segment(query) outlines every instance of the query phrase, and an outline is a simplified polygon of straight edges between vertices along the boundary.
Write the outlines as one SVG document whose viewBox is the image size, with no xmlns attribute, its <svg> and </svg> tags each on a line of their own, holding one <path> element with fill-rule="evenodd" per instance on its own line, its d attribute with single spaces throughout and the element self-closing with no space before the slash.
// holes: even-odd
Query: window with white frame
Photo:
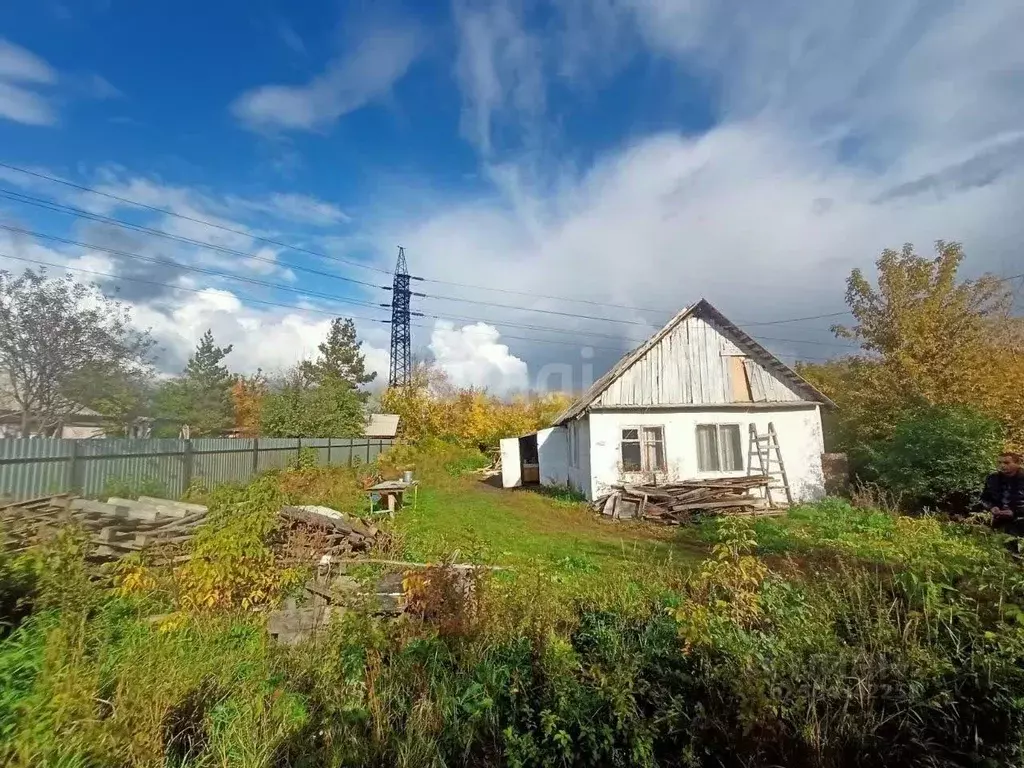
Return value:
<svg viewBox="0 0 1024 768">
<path fill-rule="evenodd" d="M 696 435 L 698 470 L 702 472 L 719 471 L 735 471 L 743 469 L 740 424 L 699 424 L 696 428 Z"/>
<path fill-rule="evenodd" d="M 621 433 L 621 442 L 620 446 L 622 471 L 627 472 L 649 472 L 666 471 L 666 465 L 664 445 L 664 428 L 660 426 L 644 427 L 624 428 Z"/>
</svg>

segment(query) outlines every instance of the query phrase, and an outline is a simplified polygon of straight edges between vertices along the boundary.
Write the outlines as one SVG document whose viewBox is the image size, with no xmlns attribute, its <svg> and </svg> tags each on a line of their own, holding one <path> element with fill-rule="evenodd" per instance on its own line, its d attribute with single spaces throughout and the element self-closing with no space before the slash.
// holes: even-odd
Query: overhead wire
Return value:
<svg viewBox="0 0 1024 768">
<path fill-rule="evenodd" d="M 382 308 L 388 306 L 316 291 L 312 291 L 278 283 L 181 263 L 172 259 L 146 255 L 96 244 L 0 223 L 0 228 L 14 233 L 79 247 L 85 249 L 146 262 L 171 268 L 184 270 L 297 294 L 355 306 L 364 306 L 370 308 Z M 501 321 L 490 318 L 479 318 L 415 312 L 416 316 L 428 316 L 434 319 L 459 321 L 482 322 L 508 327 L 574 335 L 578 339 L 585 336 L 602 337 L 629 342 L 641 343 L 641 339 L 623 337 L 592 331 L 558 328 Z M 765 336 L 765 340 L 790 341 L 795 343 L 806 343 L 801 340 L 774 339 Z M 817 345 L 826 343 L 809 341 L 807 343 Z"/>
<path fill-rule="evenodd" d="M 349 265 L 357 268 L 368 269 L 387 275 L 393 274 L 389 270 L 289 243 L 249 231 L 228 226 L 199 217 L 180 213 L 171 209 L 153 205 L 31 169 L 0 161 L 0 167 L 38 179 L 65 186 L 72 189 L 104 197 L 126 205 L 176 218 L 245 237 L 288 250 Z M 489 286 L 479 286 L 412 275 L 411 279 L 423 282 L 467 288 L 474 290 L 485 290 L 552 300 L 579 303 L 610 308 L 673 315 L 676 311 L 644 307 L 639 307 L 571 297 L 548 295 Z M 841 312 L 788 320 L 779 320 L 755 324 L 775 324 L 837 316 L 848 312 Z M 490 305 L 490 303 L 455 297 L 431 296 L 442 300 L 457 301 Z M 136 228 L 140 225 L 134 225 L 106 216 L 108 223 Z M 504 304 L 505 308 L 523 310 L 527 309 Z M 590 318 L 615 322 L 624 322 L 609 318 Z M 32 196 L 13 192 L 28 201 Z M 215 247 L 207 242 L 203 247 Z M 645 325 L 633 320 L 631 324 Z M 154 229 L 153 234 L 163 231 Z M 756 323 L 743 323 L 750 326 Z"/>
<path fill-rule="evenodd" d="M 366 264 L 287 243 L 248 231 L 234 228 L 201 218 L 179 213 L 175 211 L 128 198 L 37 171 L 13 165 L 8 163 L 0 162 L 0 167 L 81 191 L 101 196 L 132 206 L 177 218 L 235 234 L 249 237 L 257 241 L 305 254 L 336 261 L 355 267 L 371 270 L 389 275 L 391 271 L 372 265 Z"/>
<path fill-rule="evenodd" d="M 107 278 L 114 280 L 132 282 L 166 288 L 170 290 L 201 294 L 207 293 L 208 288 L 191 288 L 158 281 L 149 280 L 79 267 L 61 264 L 4 253 L 0 253 L 0 258 L 2 258 Z M 337 317 L 338 313 L 314 307 L 276 302 L 257 298 L 250 296 L 241 296 L 232 294 L 241 301 L 261 304 L 281 308 L 291 309 L 333 317 Z M 345 316 L 354 320 L 361 320 L 385 324 L 390 323 L 390 319 L 374 318 L 346 313 Z"/>
<path fill-rule="evenodd" d="M 0 198 L 7 199 L 61 213 L 129 230 L 160 237 L 174 241 L 246 259 L 268 263 L 315 275 L 334 279 L 367 287 L 380 289 L 385 287 L 380 285 L 288 262 L 283 262 L 273 258 L 252 254 L 225 246 L 188 237 L 98 214 L 81 209 L 28 195 L 0 187 Z"/>
<path fill-rule="evenodd" d="M 386 269 L 324 253 L 251 232 L 146 203 L 38 171 L 0 161 L 0 167 L 30 176 L 117 201 L 121 203 L 242 236 L 288 250 L 334 261 L 354 267 L 372 270 L 387 275 L 393 274 Z M 255 260 L 271 262 L 280 266 L 283 262 L 152 228 L 138 225 L 16 192 L 2 191 L 9 199 L 87 218 L 113 225 Z M 633 311 L 654 312 L 671 316 L 674 311 L 617 304 L 586 299 L 540 294 L 490 286 L 480 286 L 417 276 L 410 276 L 417 281 L 482 290 Z M 441 296 L 418 292 L 413 295 L 431 299 L 474 304 L 517 311 L 525 311 L 594 321 L 649 326 L 649 322 L 587 315 L 532 307 L 522 307 L 451 296 Z M 829 313 L 765 321 L 737 321 L 745 327 L 759 327 L 831 318 L 850 314 L 850 309 Z M 391 290 L 390 286 L 381 286 L 295 264 L 286 264 L 290 268 L 369 287 Z M 180 268 L 201 271 L 173 261 L 148 259 L 156 263 L 173 264 Z M 776 339 L 784 342 L 831 345 L 825 342 Z M 310 295 L 317 294 L 285 286 L 265 285 Z M 228 279 L 252 280 L 222 273 L 208 272 Z M 354 301 L 320 294 L 323 298 L 350 303 Z M 113 251 L 95 246 L 82 245 L 97 250 Z M 1024 276 L 1015 275 L 1001 279 L 1014 280 Z M 76 241 L 62 240 L 72 245 Z"/>
<path fill-rule="evenodd" d="M 68 265 L 6 253 L 0 253 L 1 258 L 120 281 L 124 281 L 165 288 L 172 291 L 202 294 L 208 289 L 186 287 L 164 282 L 116 274 L 88 268 Z M 291 304 L 235 294 L 240 301 L 334 317 L 338 316 L 337 312 L 304 305 Z M 575 346 L 580 346 L 578 341 L 554 339 L 546 339 L 502 333 L 500 338 L 520 341 Z M 588 348 L 615 352 L 620 354 L 630 348 L 630 343 L 638 341 L 626 338 L 619 338 L 622 343 L 618 346 L 609 346 L 586 344 Z M 346 312 L 343 316 L 356 320 L 385 324 L 391 324 L 391 319 L 367 317 Z M 434 330 L 433 326 L 420 323 L 411 323 L 415 327 Z"/>
<path fill-rule="evenodd" d="M 357 306 L 362 306 L 377 309 L 379 304 L 327 294 L 215 270 L 183 264 L 175 260 L 149 256 L 61 237 L 0 223 L 0 229 L 15 233 L 80 247 L 86 249 L 174 268 L 270 288 Z"/>
</svg>

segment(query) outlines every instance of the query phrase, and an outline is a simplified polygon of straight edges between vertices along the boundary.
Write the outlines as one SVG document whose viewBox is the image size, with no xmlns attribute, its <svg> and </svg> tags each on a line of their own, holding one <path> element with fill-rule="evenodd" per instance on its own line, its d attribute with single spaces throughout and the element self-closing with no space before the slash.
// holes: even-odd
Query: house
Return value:
<svg viewBox="0 0 1024 768">
<path fill-rule="evenodd" d="M 400 418 L 398 414 L 369 414 L 364 432 L 364 436 L 368 438 L 381 439 L 395 438 L 398 432 L 399 422 Z"/>
<path fill-rule="evenodd" d="M 105 437 L 104 426 L 106 422 L 102 414 L 84 406 L 78 406 L 54 432 L 53 436 L 68 439 L 85 439 Z M 0 391 L 0 437 L 21 437 L 21 409 L 10 396 Z M 32 436 L 37 436 L 35 430 Z"/>
<path fill-rule="evenodd" d="M 664 483 L 681 479 L 735 476 L 762 472 L 756 453 L 750 461 L 750 427 L 763 436 L 773 424 L 794 500 L 810 500 L 825 495 L 822 468 L 823 439 L 821 409 L 835 404 L 702 299 L 676 315 L 667 325 L 617 363 L 554 421 L 552 426 L 533 434 L 501 440 L 504 487 L 533 483 L 573 486 L 592 501 L 617 483 Z"/>
</svg>

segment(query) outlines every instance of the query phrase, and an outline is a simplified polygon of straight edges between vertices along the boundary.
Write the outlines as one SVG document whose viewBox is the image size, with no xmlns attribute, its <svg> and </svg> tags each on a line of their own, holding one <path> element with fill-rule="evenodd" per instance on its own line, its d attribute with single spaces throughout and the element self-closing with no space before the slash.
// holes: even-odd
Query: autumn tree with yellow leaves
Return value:
<svg viewBox="0 0 1024 768">
<path fill-rule="evenodd" d="M 255 374 L 248 376 L 240 375 L 236 377 L 231 389 L 231 394 L 234 413 L 234 428 L 238 437 L 256 437 L 260 436 L 261 416 L 261 411 L 264 399 L 268 391 L 268 382 L 262 371 L 258 370 Z"/>
<path fill-rule="evenodd" d="M 411 439 L 421 439 L 430 437 L 471 446 L 496 446 L 501 438 L 530 432 L 550 424 L 551 420 L 569 404 L 571 398 L 563 393 L 527 394 L 502 399 L 480 388 L 454 386 L 440 369 L 429 364 L 420 364 L 414 368 L 411 382 L 408 386 L 388 388 L 381 398 L 381 407 L 386 412 L 399 414 L 403 437 Z"/>
<path fill-rule="evenodd" d="M 854 451 L 874 441 L 888 439 L 908 411 L 923 406 L 964 406 L 1000 422 L 1010 446 L 1024 446 L 1024 353 L 1020 321 L 1011 316 L 1012 298 L 1011 284 L 991 274 L 969 280 L 957 279 L 965 255 L 959 243 L 936 242 L 934 258 L 922 257 L 908 243 L 901 251 L 885 250 L 877 261 L 877 286 L 856 268 L 847 279 L 846 301 L 854 317 L 854 323 L 832 328 L 837 337 L 859 343 L 861 353 L 824 364 L 802 364 L 799 372 L 837 402 L 836 436 L 839 449 Z"/>
</svg>

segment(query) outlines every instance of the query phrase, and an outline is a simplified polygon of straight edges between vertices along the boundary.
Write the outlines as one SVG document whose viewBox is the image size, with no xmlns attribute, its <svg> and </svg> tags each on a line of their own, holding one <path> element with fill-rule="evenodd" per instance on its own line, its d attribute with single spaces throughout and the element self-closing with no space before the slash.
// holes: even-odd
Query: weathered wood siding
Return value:
<svg viewBox="0 0 1024 768">
<path fill-rule="evenodd" d="M 743 367 L 729 365 L 729 357 L 745 355 L 736 345 L 713 325 L 698 317 L 689 317 L 678 325 L 608 386 L 593 405 L 597 407 L 670 405 L 681 404 L 725 404 L 734 402 L 732 376 L 741 375 L 744 370 L 749 381 L 752 402 L 793 402 L 805 399 L 788 385 L 755 361 L 745 357 Z"/>
</svg>

